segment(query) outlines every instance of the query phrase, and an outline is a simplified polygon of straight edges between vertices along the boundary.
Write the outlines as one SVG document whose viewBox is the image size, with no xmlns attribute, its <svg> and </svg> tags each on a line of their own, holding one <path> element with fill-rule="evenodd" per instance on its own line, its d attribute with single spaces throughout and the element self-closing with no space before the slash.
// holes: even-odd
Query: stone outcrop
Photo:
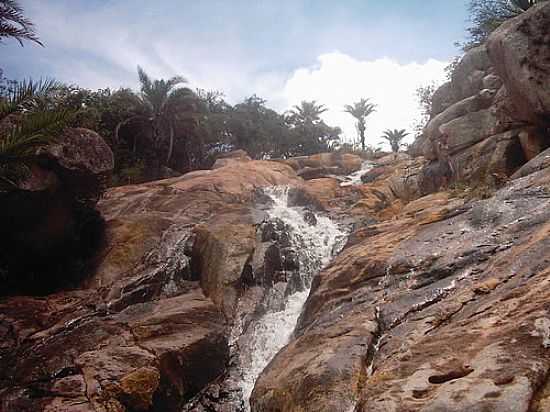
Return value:
<svg viewBox="0 0 550 412">
<path fill-rule="evenodd" d="M 251 411 L 547 411 L 550 407 L 550 258 L 550 156 L 545 89 L 536 85 L 550 77 L 546 69 L 548 3 L 544 3 L 498 29 L 485 46 L 474 49 L 461 60 L 450 82 L 435 92 L 432 118 L 417 146 L 425 156 L 391 155 L 378 158 L 357 182 L 342 185 L 342 175 L 361 170 L 362 158 L 346 154 L 324 154 L 274 161 L 253 161 L 242 151 L 219 158 L 213 168 L 150 183 L 109 189 L 97 205 L 105 221 L 105 236 L 77 283 L 42 296 L 1 296 L 0 301 L 0 411 L 176 412 L 243 411 L 243 396 L 236 367 L 253 358 L 254 328 L 246 329 L 265 312 L 283 309 L 286 297 L 305 286 L 300 276 L 304 264 L 289 237 L 289 225 L 268 215 L 274 201 L 265 188 L 288 185 L 288 205 L 302 207 L 304 234 L 328 227 L 326 215 L 346 228 L 349 236 L 343 249 L 316 277 L 291 339 L 273 358 L 256 381 L 251 400 Z M 37 198 L 54 192 L 93 197 L 112 167 L 112 157 L 95 133 L 75 129 L 65 142 L 44 152 L 21 189 L 35 202 L 18 213 L 31 215 Z M 63 204 L 40 204 L 49 213 L 28 245 L 40 244 L 36 238 L 55 243 L 57 230 L 65 224 Z M 490 175 L 502 183 L 481 194 L 467 185 Z M 329 254 L 341 249 L 319 235 Z M 466 184 L 441 191 L 458 179 Z M 77 146 L 78 138 L 89 142 L 85 148 Z M 253 348 L 245 353 L 234 352 L 241 347 Z"/>
<path fill-rule="evenodd" d="M 513 107 L 513 115 L 515 119 L 538 125 L 550 127 L 550 34 L 548 30 L 548 24 L 550 20 L 550 4 L 541 3 L 522 15 L 506 22 L 493 33 L 488 40 L 487 45 L 492 64 L 503 81 L 505 85 Z"/>
<path fill-rule="evenodd" d="M 433 95 L 431 118 L 422 136 L 412 145 L 411 152 L 414 156 L 422 155 L 435 162 L 446 163 L 452 170 L 452 181 L 475 182 L 495 174 L 509 177 L 522 165 L 550 145 L 549 130 L 550 120 L 550 67 L 548 61 L 550 50 L 547 28 L 550 20 L 550 4 L 540 4 L 520 16 L 505 23 L 491 35 L 486 45 L 479 46 L 466 53 L 456 66 L 450 81 L 439 88 Z M 494 151 L 493 160 L 489 159 L 489 151 Z"/>
<path fill-rule="evenodd" d="M 292 342 L 278 354 L 257 382 L 252 399 L 253 411 L 298 410 L 334 411 L 465 410 L 525 410 L 538 398 L 550 368 L 550 358 L 544 343 L 543 320 L 549 318 L 544 304 L 550 296 L 545 285 L 550 275 L 547 259 L 548 197 L 550 174 L 545 170 L 517 181 L 488 200 L 468 203 L 439 192 L 409 203 L 395 219 L 355 231 L 342 253 L 319 276 L 308 299 Z"/>
<path fill-rule="evenodd" d="M 109 182 L 114 165 L 112 151 L 100 135 L 88 129 L 75 128 L 66 130 L 57 140 L 55 144 L 43 149 L 39 149 L 31 164 L 28 171 L 16 185 L 0 193 L 0 214 L 2 218 L 3 235 L 0 241 L 0 260 L 3 264 L 19 270 L 17 274 L 8 279 L 3 288 L 29 293 L 36 292 L 33 284 L 48 285 L 55 285 L 57 280 L 52 278 L 48 282 L 41 279 L 29 281 L 29 274 L 36 270 L 47 272 L 47 265 L 54 266 L 66 256 L 74 256 L 76 260 L 88 257 L 89 253 L 101 240 L 102 223 L 99 215 L 94 208 L 102 193 Z M 58 271 L 67 272 L 69 268 L 60 266 Z M 27 289 L 19 289 L 25 283 Z M 17 282 L 20 277 L 24 282 Z"/>
<path fill-rule="evenodd" d="M 497 30 L 487 44 L 468 52 L 449 81 L 436 92 L 431 120 L 415 149 L 419 163 L 416 168 L 406 159 L 375 167 L 363 177 L 364 184 L 353 191 L 358 198 L 354 205 L 375 219 L 356 226 L 343 252 L 317 277 L 291 342 L 276 355 L 257 381 L 251 401 L 252 411 L 467 411 L 546 411 L 550 404 L 548 376 L 550 372 L 550 316 L 547 308 L 550 268 L 547 253 L 550 185 L 548 115 L 545 100 L 550 76 L 546 60 L 548 28 L 550 24 L 549 4 L 543 3 Z M 454 180 L 470 184 L 489 176 L 515 179 L 496 192 L 483 194 L 484 201 L 472 197 L 470 191 L 437 192 Z M 412 167 L 413 177 L 409 193 L 395 189 L 395 177 L 399 183 Z M 317 188 L 311 193 L 328 191 L 328 183 L 312 180 Z M 343 204 L 343 199 L 323 202 L 327 210 Z M 335 196 L 352 197 L 333 189 Z M 377 203 L 368 193 L 376 193 Z"/>
<path fill-rule="evenodd" d="M 232 163 L 240 162 L 244 162 L 252 160 L 244 150 L 237 150 L 219 155 L 211 169 L 215 169 L 226 166 Z"/>
<path fill-rule="evenodd" d="M 251 255 L 257 247 L 256 230 L 263 221 L 261 210 L 254 209 L 258 189 L 278 185 L 300 185 L 302 181 L 289 166 L 277 162 L 247 161 L 231 163 L 216 169 L 140 185 L 110 189 L 98 205 L 106 221 L 106 241 L 95 259 L 95 268 L 74 291 L 57 293 L 41 298 L 9 296 L 0 300 L 0 332 L 3 337 L 0 349 L 0 409 L 28 411 L 144 411 L 153 410 L 179 411 L 184 401 L 191 398 L 224 373 L 229 357 L 229 325 L 234 314 L 236 302 L 249 282 L 247 269 Z M 258 259 L 264 256 L 257 250 Z M 245 309 L 253 310 L 253 303 Z"/>
<path fill-rule="evenodd" d="M 347 153 L 331 152 L 333 153 L 324 153 L 307 156 L 296 157 L 283 160 L 277 160 L 291 166 L 297 173 L 300 176 L 306 180 L 321 178 L 333 175 L 347 175 L 360 169 L 363 161 L 359 156 Z"/>
</svg>

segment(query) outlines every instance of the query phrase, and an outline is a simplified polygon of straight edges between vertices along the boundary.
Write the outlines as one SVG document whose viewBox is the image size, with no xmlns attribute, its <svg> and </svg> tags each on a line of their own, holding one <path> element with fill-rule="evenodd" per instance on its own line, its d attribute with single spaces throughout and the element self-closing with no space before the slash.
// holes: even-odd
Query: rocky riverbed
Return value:
<svg viewBox="0 0 550 412">
<path fill-rule="evenodd" d="M 366 162 L 355 154 L 326 153 L 285 160 L 256 161 L 241 152 L 225 156 L 213 168 L 154 182 L 109 189 L 96 206 L 105 220 L 105 238 L 71 286 L 41 289 L 39 293 L 5 292 L 0 299 L 0 411 L 132 412 L 229 411 L 536 411 L 550 411 L 550 218 L 550 130 L 550 41 L 550 4 L 544 2 L 498 29 L 485 45 L 466 53 L 450 83 L 438 90 L 431 121 L 408 155 L 400 152 Z M 68 160 L 51 155 L 54 168 L 34 175 L 35 183 L 48 174 L 62 182 L 70 177 L 98 184 L 113 160 L 106 151 L 103 162 L 90 165 L 84 152 Z M 38 218 L 25 226 L 25 233 L 65 235 L 58 227 Z M 32 202 L 36 195 L 51 196 L 51 191 L 38 192 L 34 184 L 18 202 Z M 52 202 L 46 216 L 66 216 Z M 89 135 L 97 149 L 103 147 L 100 136 Z"/>
</svg>

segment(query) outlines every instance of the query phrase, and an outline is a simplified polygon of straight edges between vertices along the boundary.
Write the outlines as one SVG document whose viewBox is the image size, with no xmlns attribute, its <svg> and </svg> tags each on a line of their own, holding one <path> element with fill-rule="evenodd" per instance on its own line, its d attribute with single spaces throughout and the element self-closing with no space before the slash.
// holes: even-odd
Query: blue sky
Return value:
<svg viewBox="0 0 550 412">
<path fill-rule="evenodd" d="M 458 53 L 453 42 L 463 39 L 468 0 L 340 0 L 227 0 L 223 1 L 155 0 L 19 0 L 28 16 L 34 21 L 45 48 L 27 44 L 22 48 L 14 41 L 2 46 L 0 66 L 8 78 L 48 76 L 90 88 L 129 86 L 134 88 L 137 83 L 135 68 L 138 63 L 155 78 L 183 74 L 193 87 L 221 89 L 233 103 L 254 92 L 265 98 L 277 109 L 284 110 L 302 99 L 317 98 L 335 112 L 326 119 L 342 127 L 348 135 L 354 135 L 353 124 L 341 115 L 340 106 L 361 96 L 374 96 L 381 102 L 377 120 L 373 118 L 372 135 L 378 135 L 383 127 L 409 127 L 413 110 L 410 85 L 425 82 L 429 78 L 440 79 L 443 65 Z M 392 110 L 407 113 L 393 125 L 390 114 Z M 392 107 L 395 100 L 407 100 L 408 107 Z"/>
</svg>

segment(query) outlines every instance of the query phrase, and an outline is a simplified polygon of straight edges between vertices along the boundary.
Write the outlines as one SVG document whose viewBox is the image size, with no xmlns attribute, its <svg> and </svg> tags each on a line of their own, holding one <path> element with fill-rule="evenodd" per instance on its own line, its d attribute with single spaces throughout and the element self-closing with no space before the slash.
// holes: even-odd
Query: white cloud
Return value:
<svg viewBox="0 0 550 412">
<path fill-rule="evenodd" d="M 371 61 L 360 61 L 340 52 L 334 52 L 318 56 L 319 64 L 315 67 L 297 69 L 287 81 L 283 90 L 276 94 L 276 101 L 285 100 L 287 109 L 303 100 L 316 100 L 330 109 L 323 116 L 327 123 L 334 126 L 340 126 L 343 130 L 343 135 L 349 140 L 357 138 L 353 118 L 348 114 L 343 112 L 343 105 L 355 102 L 362 98 L 370 98 L 377 106 L 377 111 L 367 119 L 367 142 L 374 145 L 381 143 L 379 138 L 384 129 L 405 129 L 409 131 L 420 114 L 415 93 L 417 87 L 434 82 L 442 82 L 445 76 L 444 71 L 447 62 L 430 59 L 424 63 L 401 64 L 388 58 Z"/>
</svg>

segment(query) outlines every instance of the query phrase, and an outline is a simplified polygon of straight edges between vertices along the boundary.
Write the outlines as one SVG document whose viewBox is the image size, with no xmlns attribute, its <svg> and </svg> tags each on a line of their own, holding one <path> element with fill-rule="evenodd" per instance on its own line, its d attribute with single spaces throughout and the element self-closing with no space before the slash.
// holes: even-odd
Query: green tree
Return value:
<svg viewBox="0 0 550 412">
<path fill-rule="evenodd" d="M 547 0 L 471 0 L 469 7 L 469 17 L 470 27 L 467 28 L 468 36 L 468 41 L 461 46 L 466 50 L 484 43 L 491 33 L 507 20 L 517 16 L 533 6 Z"/>
<path fill-rule="evenodd" d="M 4 41 L 7 38 L 11 38 L 17 40 L 23 47 L 23 41 L 26 40 L 31 41 L 43 46 L 35 32 L 34 24 L 24 16 L 23 11 L 17 0 L 0 0 L 0 43 Z"/>
<path fill-rule="evenodd" d="M 196 100 L 196 96 L 191 89 L 177 86 L 187 82 L 182 76 L 176 76 L 167 80 L 161 79 L 152 80 L 142 68 L 138 66 L 138 75 L 140 83 L 140 92 L 134 96 L 133 115 L 127 118 L 116 126 L 114 136 L 116 142 L 122 129 L 130 125 L 141 127 L 141 132 L 151 143 L 152 153 L 149 159 L 152 177 L 157 177 L 160 172 L 160 165 L 169 163 L 173 155 L 177 121 L 193 112 L 191 108 Z M 164 159 L 162 153 L 164 148 L 166 152 Z"/>
<path fill-rule="evenodd" d="M 289 155 L 293 156 L 298 155 L 307 155 L 331 150 L 335 149 L 340 139 L 341 129 L 328 126 L 319 116 L 328 110 L 325 106 L 314 101 L 302 101 L 299 105 L 295 106 L 286 115 L 286 122 L 290 129 Z"/>
<path fill-rule="evenodd" d="M 414 131 L 417 136 L 422 134 L 423 129 L 427 125 L 430 120 L 432 116 L 432 109 L 433 97 L 438 87 L 433 81 L 431 84 L 420 86 L 416 89 L 416 96 L 418 100 L 418 104 L 420 109 L 420 117 L 415 123 L 414 127 Z"/>
<path fill-rule="evenodd" d="M 306 124 L 308 123 L 313 124 L 317 123 L 321 121 L 320 115 L 328 110 L 323 104 L 319 104 L 315 101 L 302 101 L 299 105 L 295 105 L 289 113 L 292 122 L 296 124 Z"/>
<path fill-rule="evenodd" d="M 366 118 L 373 113 L 376 109 L 376 105 L 369 102 L 369 99 L 364 99 L 364 98 L 359 101 L 354 103 L 351 105 L 347 105 L 344 107 L 344 111 L 352 115 L 356 120 L 356 126 L 359 140 L 361 144 L 361 148 L 364 152 L 366 145 L 365 144 Z"/>
<path fill-rule="evenodd" d="M 393 152 L 397 153 L 404 144 L 402 142 L 405 137 L 409 135 L 405 129 L 398 130 L 398 129 L 392 130 L 388 129 L 383 132 L 381 138 L 387 141 L 390 145 Z"/>
<path fill-rule="evenodd" d="M 28 167 L 35 159 L 36 150 L 51 143 L 69 123 L 74 113 L 64 110 L 48 110 L 47 103 L 49 96 L 57 91 L 61 85 L 57 82 L 52 80 L 37 81 L 29 80 L 15 83 L 10 90 L 0 98 L 0 190 L 4 191 L 14 189 L 17 185 L 17 181 L 27 173 Z"/>
<path fill-rule="evenodd" d="M 266 101 L 254 95 L 234 106 L 230 112 L 228 123 L 229 125 L 230 141 L 233 147 L 245 150 L 254 158 L 265 158 L 285 156 L 290 151 L 289 138 L 289 131 L 283 116 L 266 106 Z"/>
</svg>

